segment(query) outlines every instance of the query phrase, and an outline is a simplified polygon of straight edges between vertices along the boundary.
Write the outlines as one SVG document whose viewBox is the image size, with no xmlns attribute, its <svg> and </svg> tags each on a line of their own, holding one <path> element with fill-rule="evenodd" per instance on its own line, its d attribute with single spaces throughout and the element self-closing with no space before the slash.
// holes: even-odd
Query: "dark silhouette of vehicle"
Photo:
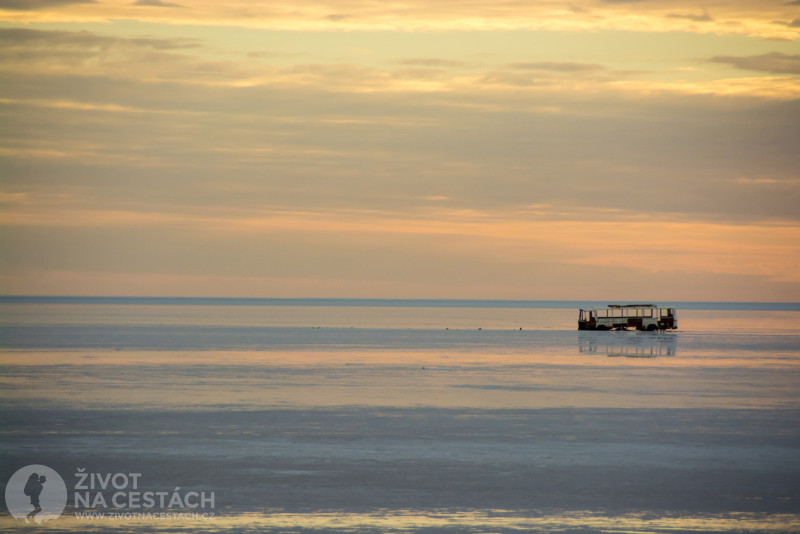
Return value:
<svg viewBox="0 0 800 534">
<path fill-rule="evenodd" d="M 622 330 L 626 329 L 647 330 L 658 330 L 677 329 L 677 318 L 675 309 L 670 307 L 661 307 L 651 304 L 633 304 L 619 305 L 613 304 L 603 308 L 588 308 L 579 310 L 578 330 Z"/>
</svg>

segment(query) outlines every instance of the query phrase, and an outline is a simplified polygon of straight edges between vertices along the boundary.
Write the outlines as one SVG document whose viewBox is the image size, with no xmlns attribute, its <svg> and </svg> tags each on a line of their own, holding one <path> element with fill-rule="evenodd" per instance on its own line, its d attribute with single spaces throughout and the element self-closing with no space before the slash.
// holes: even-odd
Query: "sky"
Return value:
<svg viewBox="0 0 800 534">
<path fill-rule="evenodd" d="M 619 300 L 800 301 L 800 0 L 494 0 L 325 0 L 260 2 L 239 0 L 0 0 L 0 294 L 278 297 L 453 298 Z"/>
</svg>

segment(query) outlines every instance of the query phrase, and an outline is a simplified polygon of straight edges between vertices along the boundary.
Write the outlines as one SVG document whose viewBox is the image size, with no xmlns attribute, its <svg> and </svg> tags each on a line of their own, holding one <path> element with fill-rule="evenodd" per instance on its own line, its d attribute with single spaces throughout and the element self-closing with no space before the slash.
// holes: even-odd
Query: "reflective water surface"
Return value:
<svg viewBox="0 0 800 534">
<path fill-rule="evenodd" d="M 169 531 L 216 532 L 790 532 L 800 530 L 800 335 L 797 311 L 679 310 L 677 332 L 577 332 L 577 309 L 373 308 L 362 306 L 215 306 L 3 303 L 0 307 L 0 446 L 2 483 L 23 465 L 44 464 L 61 473 L 71 491 L 65 515 L 36 529 L 64 531 L 134 532 Z M 172 491 L 177 487 L 216 492 L 213 517 L 137 516 L 142 510 L 75 506 L 75 472 L 81 468 L 94 473 L 140 473 L 144 489 Z M 7 514 L 0 516 L 0 530 L 16 531 L 21 525 Z"/>
</svg>

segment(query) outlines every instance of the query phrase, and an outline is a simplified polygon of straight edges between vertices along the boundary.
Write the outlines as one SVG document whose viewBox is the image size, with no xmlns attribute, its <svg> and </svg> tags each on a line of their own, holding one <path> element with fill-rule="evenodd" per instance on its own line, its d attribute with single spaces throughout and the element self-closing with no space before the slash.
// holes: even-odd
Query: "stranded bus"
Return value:
<svg viewBox="0 0 800 534">
<path fill-rule="evenodd" d="M 578 330 L 605 330 L 634 328 L 638 330 L 656 330 L 677 329 L 677 321 L 675 309 L 667 307 L 660 307 L 650 304 L 630 304 L 626 305 L 609 305 L 605 308 L 588 308 L 579 310 Z"/>
</svg>

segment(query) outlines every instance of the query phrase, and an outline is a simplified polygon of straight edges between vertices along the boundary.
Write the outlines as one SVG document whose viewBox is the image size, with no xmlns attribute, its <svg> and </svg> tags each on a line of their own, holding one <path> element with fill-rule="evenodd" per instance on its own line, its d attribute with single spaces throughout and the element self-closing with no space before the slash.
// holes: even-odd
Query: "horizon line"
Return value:
<svg viewBox="0 0 800 534">
<path fill-rule="evenodd" d="M 63 301 L 74 299 L 104 301 L 148 301 L 153 304 L 159 304 L 155 301 L 179 301 L 200 303 L 204 301 L 234 301 L 242 303 L 261 303 L 265 302 L 298 303 L 350 302 L 355 304 L 406 303 L 463 303 L 493 303 L 516 304 L 551 303 L 578 304 L 585 303 L 629 303 L 635 301 L 628 299 L 531 299 L 440 297 L 408 298 L 384 297 L 244 297 L 222 296 L 161 296 L 151 295 L 147 296 L 113 295 L 42 295 L 0 294 L 0 301 L 11 301 L 15 300 L 26 301 Z M 765 305 L 796 306 L 800 311 L 800 302 L 794 301 L 733 301 L 637 299 L 637 303 L 645 302 L 655 304 L 729 305 L 733 304 L 748 305 Z"/>
</svg>

